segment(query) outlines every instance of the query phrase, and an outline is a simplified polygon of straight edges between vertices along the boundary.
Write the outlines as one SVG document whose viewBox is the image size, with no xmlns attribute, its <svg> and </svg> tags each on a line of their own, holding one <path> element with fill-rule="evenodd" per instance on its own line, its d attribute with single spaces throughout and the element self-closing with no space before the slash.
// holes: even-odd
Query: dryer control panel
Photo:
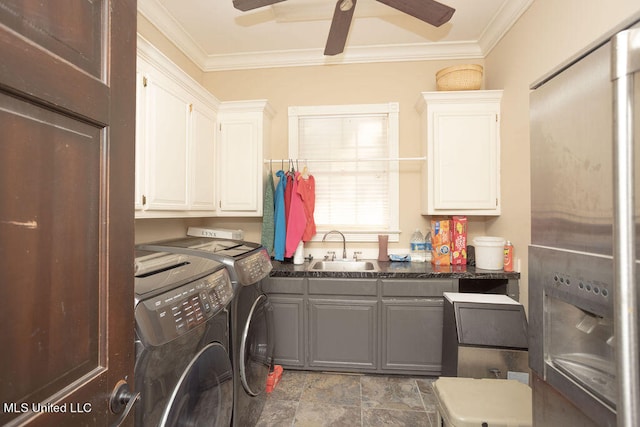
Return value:
<svg viewBox="0 0 640 427">
<path fill-rule="evenodd" d="M 235 271 L 238 276 L 238 280 L 241 284 L 246 286 L 255 284 L 264 278 L 268 276 L 273 267 L 271 263 L 270 258 L 266 249 L 262 249 L 236 261 L 235 264 Z"/>
<path fill-rule="evenodd" d="M 233 289 L 229 275 L 224 267 L 205 277 L 170 290 L 164 293 L 139 302 L 135 308 L 136 328 L 137 335 L 145 345 L 157 346 L 167 343 L 201 324 L 215 315 L 229 304 L 233 297 Z"/>
</svg>

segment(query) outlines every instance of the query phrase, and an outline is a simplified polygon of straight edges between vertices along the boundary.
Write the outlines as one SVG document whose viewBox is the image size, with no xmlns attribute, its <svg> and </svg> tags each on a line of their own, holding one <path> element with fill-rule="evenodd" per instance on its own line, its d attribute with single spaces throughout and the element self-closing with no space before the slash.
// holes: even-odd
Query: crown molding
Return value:
<svg viewBox="0 0 640 427">
<path fill-rule="evenodd" d="M 192 61 L 201 69 L 204 71 L 203 66 L 207 58 L 207 54 L 193 39 L 188 33 L 173 17 L 157 0 L 137 0 L 137 10 L 142 15 L 152 24 L 170 41 Z"/>
<path fill-rule="evenodd" d="M 486 57 L 502 38 L 510 29 L 520 17 L 530 6 L 534 0 L 515 0 L 505 2 L 500 10 L 486 28 L 479 38 L 478 43 L 483 54 Z"/>
<path fill-rule="evenodd" d="M 475 59 L 484 57 L 477 43 L 440 43 L 438 44 L 415 44 L 368 46 L 358 46 L 346 48 L 344 53 L 338 56 L 328 57 L 323 55 L 323 49 L 314 49 L 279 51 L 256 52 L 228 55 L 210 55 L 202 65 L 203 71 L 222 71 L 246 69 L 311 66 L 385 62 L 397 62 L 450 59 Z"/>
<path fill-rule="evenodd" d="M 484 58 L 506 33 L 523 12 L 530 6 L 533 0 L 513 0 L 507 1 L 481 36 L 478 41 L 443 43 L 426 43 L 395 45 L 357 46 L 347 47 L 342 55 L 331 57 L 323 56 L 323 49 L 312 49 L 251 52 L 220 55 L 209 55 L 192 39 L 188 33 L 166 10 L 157 0 L 138 0 L 138 11 L 166 36 L 169 40 L 204 72 L 265 68 L 333 65 L 344 64 L 393 62 L 435 60 L 474 59 Z"/>
</svg>

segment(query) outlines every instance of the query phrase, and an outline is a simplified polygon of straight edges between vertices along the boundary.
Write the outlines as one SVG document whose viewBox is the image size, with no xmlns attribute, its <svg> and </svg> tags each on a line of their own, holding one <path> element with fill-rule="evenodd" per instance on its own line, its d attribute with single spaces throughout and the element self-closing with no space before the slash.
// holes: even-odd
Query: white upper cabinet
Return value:
<svg viewBox="0 0 640 427">
<path fill-rule="evenodd" d="M 187 175 L 189 155 L 189 143 L 190 101 L 187 93 L 165 76 L 154 71 L 148 72 L 146 90 L 146 104 L 147 166 L 146 207 L 151 210 L 187 210 L 189 206 L 188 201 L 188 179 Z"/>
<path fill-rule="evenodd" d="M 192 124 L 192 138 L 191 155 L 193 171 L 191 175 L 191 201 L 190 208 L 193 210 L 200 210 L 215 211 L 216 207 L 215 202 L 215 144 L 217 115 L 216 112 L 204 105 L 195 102 L 191 116 Z"/>
<path fill-rule="evenodd" d="M 422 215 L 500 215 L 500 103 L 502 95 L 502 90 L 482 91 L 423 92 L 417 107 L 422 116 L 424 154 L 426 158 L 422 171 Z"/>
<path fill-rule="evenodd" d="M 219 123 L 219 144 L 216 155 L 218 194 L 217 216 L 262 216 L 263 210 L 263 190 L 266 173 L 265 160 L 269 155 L 269 141 L 270 125 L 273 111 L 267 101 L 263 100 L 249 101 L 225 102 L 220 105 L 218 117 Z"/>
<path fill-rule="evenodd" d="M 164 217 L 211 216 L 215 214 L 215 172 L 214 165 L 217 111 L 219 101 L 142 38 L 138 37 L 137 79 L 136 176 L 136 217 Z"/>
</svg>

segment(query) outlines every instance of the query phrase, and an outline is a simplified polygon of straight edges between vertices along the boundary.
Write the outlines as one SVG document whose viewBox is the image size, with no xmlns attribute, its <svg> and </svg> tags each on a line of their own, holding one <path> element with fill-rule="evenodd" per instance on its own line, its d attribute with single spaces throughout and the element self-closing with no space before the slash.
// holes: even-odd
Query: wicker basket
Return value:
<svg viewBox="0 0 640 427">
<path fill-rule="evenodd" d="M 436 78 L 437 90 L 442 91 L 471 90 L 477 90 L 481 88 L 483 72 L 483 66 L 476 64 L 466 64 L 464 65 L 453 66 L 441 70 L 436 73 Z"/>
</svg>

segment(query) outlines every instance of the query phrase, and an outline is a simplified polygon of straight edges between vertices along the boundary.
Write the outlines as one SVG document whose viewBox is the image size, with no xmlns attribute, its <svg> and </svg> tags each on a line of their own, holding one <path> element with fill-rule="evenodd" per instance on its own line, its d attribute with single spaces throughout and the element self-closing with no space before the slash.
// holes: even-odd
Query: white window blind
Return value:
<svg viewBox="0 0 640 427">
<path fill-rule="evenodd" d="M 392 103 L 367 105 L 308 107 L 291 107 L 290 112 L 290 155 L 306 165 L 316 181 L 315 221 L 320 239 L 323 232 L 335 229 L 342 231 L 350 241 L 375 241 L 380 233 L 390 234 L 393 241 L 397 238 L 398 222 L 398 168 L 396 159 L 398 155 L 398 104 Z"/>
</svg>

